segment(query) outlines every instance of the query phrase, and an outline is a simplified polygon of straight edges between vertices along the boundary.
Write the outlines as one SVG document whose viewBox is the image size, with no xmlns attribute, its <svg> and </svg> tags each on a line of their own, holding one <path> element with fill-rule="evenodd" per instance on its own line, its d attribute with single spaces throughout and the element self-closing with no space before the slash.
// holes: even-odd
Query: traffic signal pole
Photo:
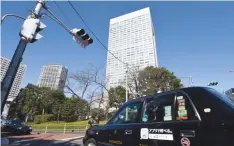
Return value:
<svg viewBox="0 0 234 146">
<path fill-rule="evenodd" d="M 20 64 L 22 60 L 22 57 L 26 47 L 27 43 L 23 42 L 25 41 L 21 39 L 14 54 L 7 71 L 1 84 L 1 112 L 3 111 L 5 104 L 11 88 L 15 77 Z"/>
<path fill-rule="evenodd" d="M 1 113 L 3 112 L 6 101 L 12 86 L 14 80 L 18 69 L 22 60 L 23 55 L 26 48 L 28 42 L 26 41 L 24 37 L 21 37 L 21 38 L 17 47 L 15 51 L 12 59 L 5 75 L 3 80 L 1 84 Z M 44 3 L 42 0 L 39 0 L 32 14 L 31 14 L 27 17 L 38 17 L 40 13 L 41 8 L 43 7 Z"/>
</svg>

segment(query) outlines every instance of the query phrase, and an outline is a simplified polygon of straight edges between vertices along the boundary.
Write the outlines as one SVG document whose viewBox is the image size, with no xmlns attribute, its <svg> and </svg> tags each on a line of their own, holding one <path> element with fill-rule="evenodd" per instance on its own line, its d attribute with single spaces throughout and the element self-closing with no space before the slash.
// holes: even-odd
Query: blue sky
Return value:
<svg viewBox="0 0 234 146">
<path fill-rule="evenodd" d="M 216 88 L 220 91 L 234 86 L 234 74 L 228 71 L 234 68 L 234 2 L 121 2 L 73 2 L 74 5 L 90 27 L 103 43 L 107 46 L 108 39 L 109 19 L 115 17 L 140 9 L 150 6 L 152 18 L 156 33 L 156 37 L 157 53 L 160 66 L 163 66 L 174 72 L 178 77 L 192 76 L 195 85 L 204 86 L 209 82 L 214 81 L 220 82 Z M 45 37 L 33 44 L 29 44 L 26 49 L 23 59 L 23 63 L 27 65 L 27 70 L 22 85 L 23 88 L 28 83 L 37 83 L 42 65 L 46 64 L 55 63 L 62 64 L 69 68 L 69 73 L 89 67 L 89 63 L 102 69 L 103 75 L 105 72 L 107 52 L 101 46 L 95 38 L 94 43 L 85 49 L 81 48 L 78 44 L 74 42 L 68 33 L 53 21 L 46 17 L 41 20 L 47 27 L 41 34 Z M 1 40 L 2 56 L 11 59 L 19 40 L 18 34 L 23 22 L 22 20 L 14 18 L 7 18 L 2 25 L 2 36 Z M 83 28 L 88 31 L 88 30 L 79 18 L 71 8 L 68 2 L 57 2 L 67 16 L 65 18 L 53 1 L 47 3 L 53 13 L 57 16 L 70 28 Z M 2 2 L 2 15 L 6 13 L 15 13 L 25 17 L 29 14 L 28 10 L 34 8 L 35 2 Z M 181 81 L 188 86 L 188 80 L 184 79 Z"/>
</svg>

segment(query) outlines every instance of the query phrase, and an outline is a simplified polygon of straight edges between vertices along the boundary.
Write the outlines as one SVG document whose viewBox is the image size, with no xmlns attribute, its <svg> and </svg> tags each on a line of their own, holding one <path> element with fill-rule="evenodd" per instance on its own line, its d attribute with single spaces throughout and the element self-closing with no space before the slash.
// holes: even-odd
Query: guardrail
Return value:
<svg viewBox="0 0 234 146">
<path fill-rule="evenodd" d="M 86 131 L 89 127 L 89 125 L 69 125 L 65 124 L 63 125 L 32 125 L 33 132 L 42 133 L 46 133 L 44 134 L 49 133 L 63 133 L 63 134 L 67 133 L 74 132 Z"/>
<path fill-rule="evenodd" d="M 66 124 L 62 125 L 50 124 L 48 125 L 32 125 L 33 132 L 40 133 L 63 133 L 63 134 L 67 133 L 71 133 L 82 132 L 86 131 L 90 126 L 91 125 L 74 125 Z M 93 126 L 95 125 L 97 124 L 93 124 Z"/>
</svg>

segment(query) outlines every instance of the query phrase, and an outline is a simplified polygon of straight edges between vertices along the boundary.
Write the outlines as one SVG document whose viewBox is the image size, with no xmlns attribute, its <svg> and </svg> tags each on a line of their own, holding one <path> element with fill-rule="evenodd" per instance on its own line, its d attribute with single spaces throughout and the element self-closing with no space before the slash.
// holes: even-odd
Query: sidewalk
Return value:
<svg viewBox="0 0 234 146">
<path fill-rule="evenodd" d="M 61 140 L 72 139 L 83 138 L 84 136 L 84 134 L 30 134 L 32 135 L 28 135 L 14 136 L 10 136 L 7 138 L 12 139 L 31 139 L 38 140 L 36 139 L 47 140 Z"/>
<path fill-rule="evenodd" d="M 2 146 L 7 145 L 9 144 L 9 142 L 8 138 L 4 137 L 1 137 L 1 145 L 4 145 Z"/>
</svg>

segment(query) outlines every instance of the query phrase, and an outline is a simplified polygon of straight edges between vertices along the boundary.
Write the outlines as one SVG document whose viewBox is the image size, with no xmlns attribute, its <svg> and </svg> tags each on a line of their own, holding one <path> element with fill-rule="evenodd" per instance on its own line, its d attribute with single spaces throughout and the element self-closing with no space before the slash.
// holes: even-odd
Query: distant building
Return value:
<svg viewBox="0 0 234 146">
<path fill-rule="evenodd" d="M 112 87 L 116 87 L 120 85 L 125 87 L 127 66 L 128 64 L 128 69 L 130 68 L 134 69 L 129 72 L 134 72 L 133 70 L 141 70 L 149 66 L 158 67 L 158 60 L 156 50 L 155 32 L 149 7 L 135 11 L 110 19 L 109 27 L 108 50 L 113 54 L 107 53 L 107 63 L 106 72 L 107 84 L 106 86 L 108 90 Z M 106 101 L 105 106 L 109 105 Z M 121 61 L 117 60 L 120 59 Z M 134 84 L 131 85 L 134 86 Z"/>
<path fill-rule="evenodd" d="M 127 65 L 123 63 L 124 62 L 128 64 L 129 68 L 136 67 L 140 69 L 144 69 L 145 67 L 150 66 L 158 67 L 158 61 L 156 51 L 156 47 L 155 34 L 151 16 L 150 9 L 149 7 L 139 10 L 114 18 L 110 19 L 109 33 L 108 48 L 116 57 L 123 61 L 121 62 L 114 57 L 113 55 L 108 52 L 107 55 L 107 62 L 106 75 L 108 79 L 107 88 L 114 87 L 121 85 L 125 84 L 126 77 Z"/>
<path fill-rule="evenodd" d="M 234 100 L 234 88 L 232 88 L 228 90 L 225 92 L 225 96 L 226 94 L 230 99 Z"/>
<path fill-rule="evenodd" d="M 39 87 L 48 87 L 55 90 L 64 90 L 65 84 L 66 82 L 68 69 L 62 65 L 54 64 L 50 64 L 48 65 L 44 65 L 42 68 L 39 79 L 38 84 Z"/>
<path fill-rule="evenodd" d="M 24 76 L 25 70 L 26 72 L 27 66 L 22 64 L 21 64 L 18 70 L 14 80 L 8 96 L 7 101 L 13 101 L 16 97 L 18 94 L 20 90 L 20 86 L 22 82 Z M 1 83 L 5 75 L 10 64 L 10 60 L 3 57 L 1 57 Z M 8 114 L 10 105 L 8 104 L 6 104 L 4 108 L 4 110 L 2 114 L 3 118 L 6 118 Z"/>
</svg>

